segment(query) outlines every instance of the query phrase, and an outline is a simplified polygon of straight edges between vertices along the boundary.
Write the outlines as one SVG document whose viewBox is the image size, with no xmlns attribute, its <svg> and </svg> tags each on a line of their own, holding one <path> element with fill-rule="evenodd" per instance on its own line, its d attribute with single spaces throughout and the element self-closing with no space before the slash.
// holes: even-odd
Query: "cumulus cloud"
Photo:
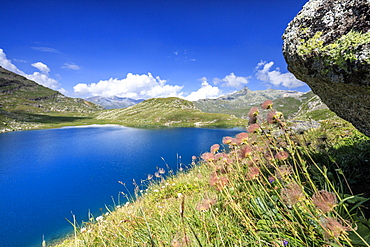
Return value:
<svg viewBox="0 0 370 247">
<path fill-rule="evenodd" d="M 73 63 L 64 63 L 62 67 L 62 68 L 74 70 L 81 70 L 81 67 Z"/>
<path fill-rule="evenodd" d="M 109 80 L 102 80 L 97 83 L 86 84 L 84 83 L 80 83 L 73 87 L 75 94 L 87 96 L 88 95 L 108 97 L 113 96 L 127 97 L 135 99 L 144 99 L 156 97 L 181 97 L 183 93 L 181 91 L 183 87 L 176 85 L 174 86 L 166 84 L 166 80 L 162 80 L 159 76 L 155 77 L 150 73 L 141 75 L 136 74 L 128 73 L 125 79 L 110 78 Z"/>
<path fill-rule="evenodd" d="M 221 93 L 221 91 L 218 87 L 214 86 L 212 86 L 207 82 L 207 78 L 206 77 L 202 77 L 204 78 L 198 79 L 202 82 L 201 84 L 201 88 L 200 88 L 196 91 L 189 94 L 185 99 L 191 101 L 195 101 L 201 99 L 218 97 Z"/>
<path fill-rule="evenodd" d="M 66 91 L 63 89 L 59 89 L 59 85 L 58 81 L 54 79 L 49 77 L 48 72 L 49 74 L 50 70 L 47 65 L 43 64 L 42 62 L 38 62 L 31 64 L 31 65 L 36 68 L 41 72 L 35 72 L 32 74 L 27 74 L 20 70 L 8 59 L 7 59 L 6 55 L 2 49 L 0 49 L 0 64 L 3 68 L 23 76 L 40 84 L 55 90 L 62 90 Z"/>
<path fill-rule="evenodd" d="M 275 64 L 272 61 L 268 63 L 264 62 L 259 62 L 256 68 L 257 70 L 256 75 L 257 79 L 275 86 L 283 86 L 289 88 L 294 88 L 306 85 L 305 83 L 295 78 L 295 77 L 292 73 L 286 72 L 288 73 L 281 73 L 279 67 L 274 70 L 270 71 L 272 67 Z"/>
<path fill-rule="evenodd" d="M 37 62 L 32 64 L 30 64 L 34 67 L 40 70 L 42 73 L 47 74 L 51 71 L 50 70 L 47 65 L 46 65 L 41 62 Z"/>
<path fill-rule="evenodd" d="M 230 73 L 230 74 L 226 76 L 222 79 L 216 78 L 213 79 L 213 83 L 216 85 L 220 84 L 223 87 L 229 87 L 238 89 L 243 88 L 247 83 L 248 85 L 248 79 L 247 77 L 243 77 L 237 76 L 233 73 Z"/>
</svg>

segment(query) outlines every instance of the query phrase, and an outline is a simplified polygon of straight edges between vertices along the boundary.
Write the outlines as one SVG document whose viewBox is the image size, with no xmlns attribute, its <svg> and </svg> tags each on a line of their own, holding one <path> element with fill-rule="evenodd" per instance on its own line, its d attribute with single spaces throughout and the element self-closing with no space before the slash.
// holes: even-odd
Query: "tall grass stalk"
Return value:
<svg viewBox="0 0 370 247">
<path fill-rule="evenodd" d="M 166 246 L 177 247 L 184 246 L 295 246 L 370 246 L 370 234 L 366 236 L 366 228 L 370 229 L 370 219 L 367 224 L 362 209 L 366 199 L 358 195 L 346 194 L 350 190 L 348 182 L 341 170 L 331 170 L 314 157 L 318 155 L 330 156 L 329 149 L 316 148 L 315 130 L 298 133 L 284 119 L 282 115 L 265 102 L 260 109 L 252 109 L 249 115 L 251 124 L 248 128 L 248 133 L 242 133 L 232 137 L 224 137 L 222 146 L 214 145 L 199 158 L 194 158 L 190 169 L 174 173 L 167 171 L 168 176 L 164 177 L 164 169 L 159 169 L 157 173 L 137 185 L 133 195 L 124 194 L 131 203 L 117 204 L 114 210 L 96 218 L 91 217 L 88 222 L 77 225 L 75 219 L 73 223 L 75 235 L 57 246 Z M 337 177 L 332 175 L 337 171 Z M 266 121 L 263 115 L 267 115 Z"/>
</svg>

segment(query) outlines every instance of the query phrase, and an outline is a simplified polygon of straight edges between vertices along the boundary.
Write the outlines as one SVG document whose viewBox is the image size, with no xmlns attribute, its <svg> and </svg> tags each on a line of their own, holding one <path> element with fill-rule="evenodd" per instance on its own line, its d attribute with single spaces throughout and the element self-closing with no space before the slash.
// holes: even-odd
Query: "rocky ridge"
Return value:
<svg viewBox="0 0 370 247">
<path fill-rule="evenodd" d="M 370 0 L 344 0 L 340 1 L 330 0 L 310 0 L 289 24 L 283 36 L 284 43 L 283 48 L 283 53 L 288 65 L 288 70 L 294 74 L 296 78 L 307 83 L 329 108 L 343 118 L 349 121 L 364 134 L 370 137 L 370 35 Z"/>
</svg>

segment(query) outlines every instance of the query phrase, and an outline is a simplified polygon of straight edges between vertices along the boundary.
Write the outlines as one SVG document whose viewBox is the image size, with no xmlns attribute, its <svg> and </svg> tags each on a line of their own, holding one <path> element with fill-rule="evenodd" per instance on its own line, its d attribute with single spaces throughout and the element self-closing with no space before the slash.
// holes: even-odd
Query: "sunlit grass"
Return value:
<svg viewBox="0 0 370 247">
<path fill-rule="evenodd" d="M 353 151 L 350 147 L 356 144 L 365 146 L 362 156 L 368 157 L 369 138 L 364 136 L 342 121 L 336 122 L 324 122 L 321 128 L 314 130 L 293 131 L 283 118 L 281 114 L 273 109 L 270 102 L 265 102 L 260 109 L 253 109 L 250 113 L 250 122 L 249 133 L 242 133 L 234 137 L 225 137 L 221 147 L 217 144 L 210 147 L 210 151 L 203 154 L 201 158 L 194 157 L 190 169 L 181 170 L 175 175 L 170 171 L 162 169 L 136 185 L 135 191 L 131 194 L 124 194 L 127 200 L 115 206 L 114 210 L 97 217 L 91 216 L 88 222 L 77 224 L 75 220 L 70 220 L 74 228 L 74 235 L 57 246 L 243 246 L 370 246 L 370 221 L 366 220 L 366 198 L 361 195 L 354 195 L 349 185 L 345 166 L 349 164 L 342 161 L 341 168 L 337 163 L 343 153 L 350 159 L 358 150 Z M 260 117 L 261 112 L 267 113 L 267 121 Z M 360 174 L 348 174 L 355 178 Z"/>
</svg>

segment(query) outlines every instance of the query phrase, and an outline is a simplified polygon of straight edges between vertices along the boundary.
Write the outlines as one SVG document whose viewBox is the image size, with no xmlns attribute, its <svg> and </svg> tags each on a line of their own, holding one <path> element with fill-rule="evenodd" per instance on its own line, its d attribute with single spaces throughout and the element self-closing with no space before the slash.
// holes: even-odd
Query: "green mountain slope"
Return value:
<svg viewBox="0 0 370 247">
<path fill-rule="evenodd" d="M 5 131 L 24 129 L 37 128 L 49 123 L 72 122 L 78 119 L 82 119 L 92 113 L 103 109 L 102 107 L 82 99 L 67 97 L 60 93 L 45 87 L 33 81 L 29 80 L 24 77 L 4 69 L 0 66 L 0 130 Z"/>
<path fill-rule="evenodd" d="M 272 100 L 285 99 L 287 100 L 279 100 L 282 102 L 289 100 L 289 104 L 294 103 L 292 107 L 297 109 L 301 103 L 301 98 L 304 93 L 295 91 L 287 90 L 278 90 L 272 89 L 252 91 L 246 87 L 243 89 L 238 91 L 231 94 L 214 99 L 205 99 L 196 101 L 195 104 L 198 108 L 205 112 L 223 113 L 228 114 L 233 114 L 239 117 L 246 117 L 251 107 L 258 106 L 262 103 L 267 100 Z M 286 114 L 292 112 L 290 111 L 285 112 L 284 108 L 279 110 Z"/>
<path fill-rule="evenodd" d="M 155 98 L 144 101 L 136 105 L 122 109 L 114 109 L 101 112 L 95 117 L 99 120 L 105 120 L 109 119 L 111 121 L 128 126 L 180 126 L 184 127 L 205 126 L 225 127 L 226 126 L 244 126 L 248 123 L 246 120 L 235 117 L 236 116 L 217 113 L 205 113 L 201 111 L 195 106 L 193 102 L 173 97 L 168 98 Z"/>
</svg>

